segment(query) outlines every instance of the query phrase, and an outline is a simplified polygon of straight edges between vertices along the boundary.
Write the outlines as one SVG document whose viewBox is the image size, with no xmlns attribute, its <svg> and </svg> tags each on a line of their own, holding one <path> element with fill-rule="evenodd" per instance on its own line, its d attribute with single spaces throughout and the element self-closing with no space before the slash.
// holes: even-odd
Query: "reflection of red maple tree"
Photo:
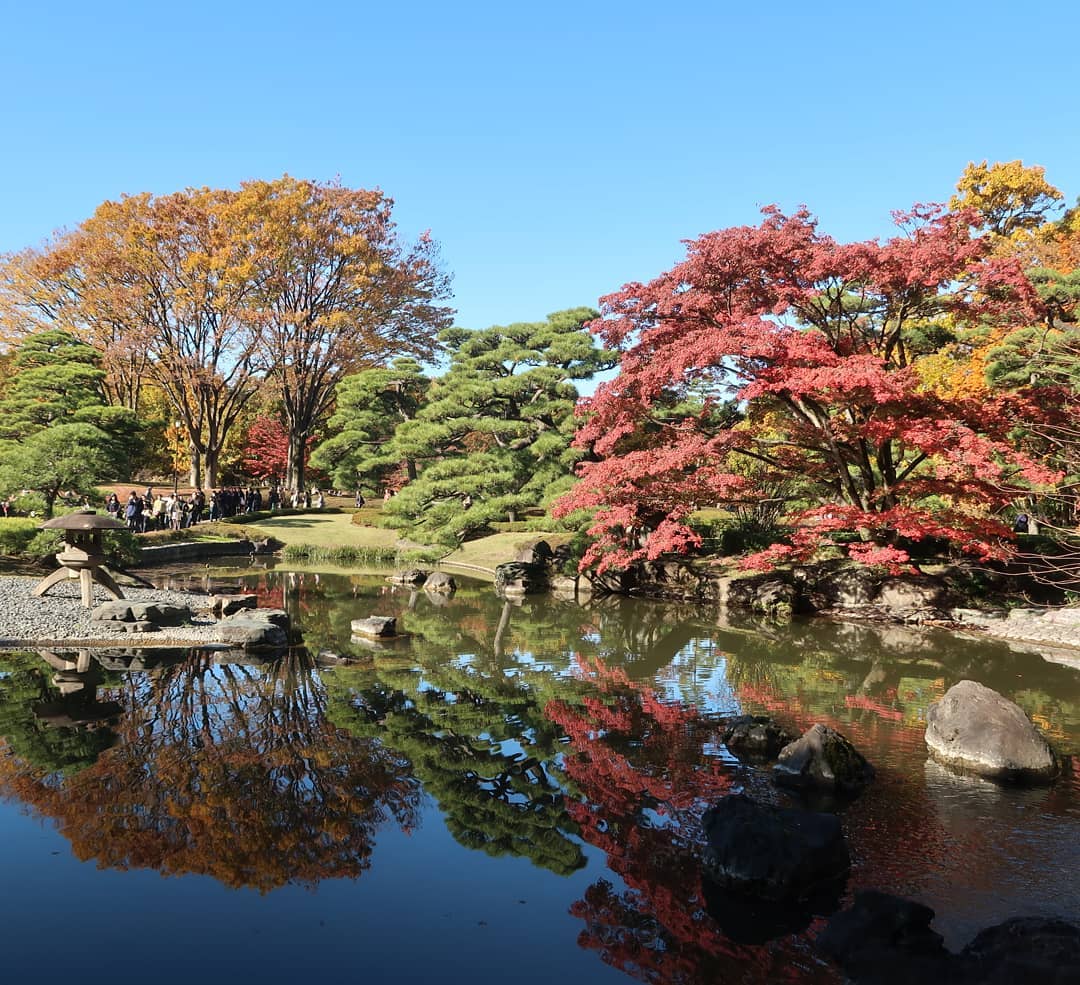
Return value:
<svg viewBox="0 0 1080 985">
<path fill-rule="evenodd" d="M 807 949 L 802 941 L 756 947 L 738 945 L 727 939 L 706 912 L 699 857 L 700 819 L 703 810 L 729 791 L 732 776 L 716 759 L 703 755 L 704 743 L 717 741 L 718 724 L 682 705 L 662 702 L 651 688 L 631 682 L 624 673 L 595 660 L 587 665 L 579 659 L 578 670 L 594 679 L 600 693 L 575 705 L 551 700 L 544 713 L 563 728 L 571 745 L 563 764 L 564 774 L 580 795 L 567 806 L 584 839 L 607 854 L 607 865 L 627 886 L 622 892 L 608 880 L 597 880 L 570 911 L 586 923 L 578 943 L 599 951 L 606 962 L 646 982 L 666 983 L 743 979 L 748 973 L 763 981 L 806 980 L 807 966 L 819 964 L 806 952 L 798 962 L 789 954 L 791 947 Z"/>
</svg>

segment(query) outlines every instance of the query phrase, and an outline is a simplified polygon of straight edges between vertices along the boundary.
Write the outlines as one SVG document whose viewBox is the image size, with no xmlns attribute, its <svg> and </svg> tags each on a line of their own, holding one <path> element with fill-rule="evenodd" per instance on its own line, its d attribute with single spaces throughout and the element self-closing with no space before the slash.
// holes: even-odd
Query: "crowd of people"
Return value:
<svg viewBox="0 0 1080 985">
<path fill-rule="evenodd" d="M 144 493 L 132 489 L 124 501 L 114 491 L 106 497 L 105 509 L 108 514 L 124 523 L 135 533 L 169 529 L 178 530 L 188 528 L 204 520 L 211 521 L 268 510 L 273 511 L 289 506 L 293 508 L 325 508 L 325 495 L 317 488 L 291 492 L 287 497 L 279 485 L 270 486 L 265 496 L 260 488 L 225 487 L 211 491 L 209 498 L 201 489 L 189 494 L 168 491 L 155 493 L 153 487 L 147 487 Z"/>
</svg>

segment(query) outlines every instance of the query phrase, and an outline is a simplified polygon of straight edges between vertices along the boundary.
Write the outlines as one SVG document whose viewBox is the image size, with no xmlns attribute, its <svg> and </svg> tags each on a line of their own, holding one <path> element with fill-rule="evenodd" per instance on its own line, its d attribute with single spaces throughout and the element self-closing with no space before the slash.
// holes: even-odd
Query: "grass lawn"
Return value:
<svg viewBox="0 0 1080 985">
<path fill-rule="evenodd" d="M 263 520 L 245 526 L 275 538 L 287 545 L 300 544 L 323 548 L 351 547 L 358 548 L 394 548 L 401 540 L 398 532 L 380 527 L 353 524 L 351 514 L 308 514 Z M 497 533 L 467 543 L 444 558 L 444 563 L 457 563 L 475 566 L 493 573 L 496 565 L 515 559 L 521 546 L 542 537 L 555 547 L 570 540 L 572 533 L 519 533 Z"/>
<path fill-rule="evenodd" d="M 353 525 L 350 513 L 320 515 L 316 513 L 281 517 L 245 524 L 248 528 L 259 531 L 265 536 L 271 536 L 287 545 L 300 544 L 324 548 L 346 547 L 365 548 L 393 548 L 400 539 L 397 531 L 371 526 Z"/>
<path fill-rule="evenodd" d="M 570 533 L 547 533 L 529 532 L 527 533 L 497 533 L 465 543 L 458 549 L 443 559 L 444 563 L 451 564 L 455 563 L 472 565 L 483 568 L 493 573 L 495 567 L 499 564 L 516 559 L 518 552 L 522 546 L 538 539 L 544 539 L 553 548 L 570 541 L 574 535 Z"/>
</svg>

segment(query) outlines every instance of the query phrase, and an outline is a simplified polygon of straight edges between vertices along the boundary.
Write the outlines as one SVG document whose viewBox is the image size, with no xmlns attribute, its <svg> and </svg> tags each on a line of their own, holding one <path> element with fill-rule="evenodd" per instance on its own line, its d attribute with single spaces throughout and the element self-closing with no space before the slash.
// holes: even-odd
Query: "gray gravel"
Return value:
<svg viewBox="0 0 1080 985">
<path fill-rule="evenodd" d="M 200 644 L 218 642 L 217 623 L 206 610 L 209 600 L 206 595 L 178 591 L 128 587 L 122 589 L 126 598 L 135 601 L 157 601 L 190 607 L 196 616 L 191 626 L 167 627 L 151 634 L 134 634 L 126 632 L 119 623 L 90 622 L 90 610 L 82 608 L 79 583 L 72 581 L 55 586 L 42 598 L 31 598 L 31 591 L 40 579 L 21 577 L 0 577 L 0 647 L 77 642 L 97 642 L 115 645 L 119 640 L 138 647 L 193 643 Z M 103 590 L 95 586 L 94 597 L 95 606 L 111 598 Z"/>
</svg>

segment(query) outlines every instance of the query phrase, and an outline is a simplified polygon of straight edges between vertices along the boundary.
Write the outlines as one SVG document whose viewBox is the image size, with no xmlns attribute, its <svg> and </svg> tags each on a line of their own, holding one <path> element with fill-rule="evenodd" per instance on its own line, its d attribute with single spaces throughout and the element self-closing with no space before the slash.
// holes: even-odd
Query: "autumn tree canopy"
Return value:
<svg viewBox="0 0 1080 985">
<path fill-rule="evenodd" d="M 789 216 L 769 206 L 760 225 L 729 228 L 691 241 L 684 261 L 647 284 L 631 283 L 602 300 L 603 315 L 592 327 L 606 344 L 622 350 L 620 374 L 584 403 L 584 422 L 576 440 L 595 458 L 580 467 L 581 482 L 557 507 L 562 514 L 582 507 L 596 511 L 595 542 L 583 561 L 602 570 L 692 545 L 697 538 L 684 521 L 699 506 L 755 501 L 771 477 L 799 477 L 802 500 L 790 503 L 794 535 L 749 563 L 807 556 L 839 531 L 858 531 L 861 538 L 845 546 L 849 556 L 864 562 L 894 565 L 908 560 L 907 544 L 929 537 L 946 537 L 963 552 L 985 558 L 998 555 L 1007 528 L 995 515 L 1023 488 L 1053 480 L 1053 473 L 1015 448 L 1008 432 L 1018 413 L 1052 413 L 1054 402 L 1043 395 L 1037 408 L 1023 390 L 971 399 L 948 396 L 920 385 L 919 362 L 937 350 L 955 327 L 978 322 L 1016 328 L 1038 319 L 1041 301 L 1016 260 L 992 256 L 990 238 L 974 233 L 975 214 L 922 206 L 895 216 L 901 233 L 888 241 L 841 243 L 823 234 L 805 208 Z M 745 422 L 727 427 L 706 412 L 674 422 L 657 413 L 688 387 L 710 386 L 717 400 L 733 396 L 745 410 Z M 733 464 L 749 458 L 766 472 L 752 481 Z"/>
<path fill-rule="evenodd" d="M 136 409 L 144 380 L 152 380 L 168 396 L 169 416 L 181 418 L 190 445 L 193 485 L 216 484 L 220 456 L 230 431 L 256 393 L 270 384 L 288 425 L 288 485 L 304 485 L 304 445 L 330 411 L 336 384 L 348 373 L 398 355 L 430 355 L 436 333 L 449 323 L 449 310 L 438 303 L 448 292 L 448 280 L 438 267 L 437 247 L 426 234 L 412 245 L 403 243 L 392 222 L 392 200 L 380 192 L 284 178 L 244 183 L 239 190 L 192 189 L 157 197 L 146 193 L 103 203 L 88 220 L 41 248 L 9 258 L 0 277 L 0 334 L 11 338 L 35 329 L 56 327 L 71 331 L 104 352 L 109 394 L 114 402 Z"/>
</svg>

